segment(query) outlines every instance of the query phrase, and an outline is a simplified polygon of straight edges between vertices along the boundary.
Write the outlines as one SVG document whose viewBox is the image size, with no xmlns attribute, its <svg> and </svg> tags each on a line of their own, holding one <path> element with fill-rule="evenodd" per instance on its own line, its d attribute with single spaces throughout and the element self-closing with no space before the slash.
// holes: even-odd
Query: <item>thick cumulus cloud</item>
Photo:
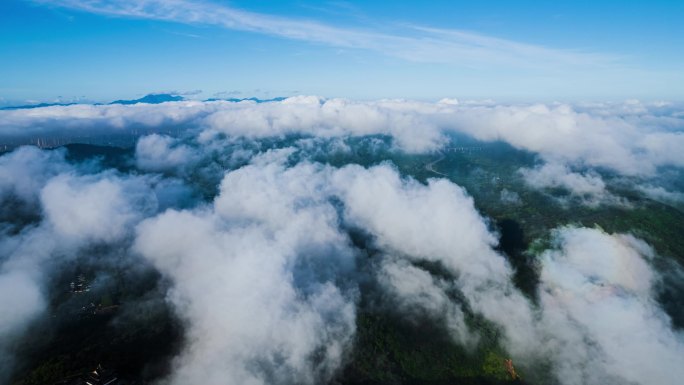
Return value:
<svg viewBox="0 0 684 385">
<path fill-rule="evenodd" d="M 669 318 L 653 299 L 653 285 L 657 279 L 648 262 L 654 252 L 642 241 L 627 235 L 609 235 L 599 230 L 580 228 L 564 228 L 555 232 L 556 249 L 544 252 L 540 291 L 543 317 L 539 327 L 546 338 L 540 346 L 553 360 L 559 379 L 565 384 L 621 384 L 625 383 L 648 384 L 678 384 L 684 374 L 680 360 L 684 355 L 684 335 L 672 330 Z"/>
<path fill-rule="evenodd" d="M 271 157 L 282 158 L 282 154 L 269 153 L 253 165 L 228 173 L 221 184 L 221 191 L 211 207 L 191 212 L 171 211 L 140 224 L 135 248 L 172 279 L 174 287 L 168 298 L 188 325 L 186 350 L 175 360 L 177 368 L 171 376 L 171 383 L 185 384 L 190 383 L 221 384 L 225 383 L 260 384 L 318 383 L 328 380 L 341 363 L 355 329 L 355 285 L 350 281 L 354 268 L 354 253 L 345 234 L 338 229 L 338 217 L 335 209 L 322 192 L 323 187 L 320 166 L 302 165 L 286 170 L 280 161 L 267 162 Z"/>
<path fill-rule="evenodd" d="M 38 200 L 38 194 L 40 190 L 50 178 L 71 168 L 64 161 L 64 151 L 45 152 L 33 147 L 22 147 L 4 156 L 0 157 L 0 202 L 10 198 L 15 198 L 27 204 L 35 204 Z"/>
<path fill-rule="evenodd" d="M 146 212 L 154 212 L 156 204 L 146 182 L 134 179 L 123 179 L 98 175 L 94 176 L 78 177 L 71 175 L 61 175 L 51 179 L 41 191 L 41 198 L 46 221 L 58 236 L 64 239 L 74 239 L 80 242 L 88 241 L 101 242 L 114 242 L 125 236 L 131 225 L 139 221 Z"/>
<path fill-rule="evenodd" d="M 136 164 L 139 169 L 147 171 L 158 172 L 167 172 L 185 168 L 192 167 L 200 156 L 189 146 L 179 143 L 178 140 L 168 136 L 156 134 L 152 134 L 140 138 L 137 143 L 136 148 Z"/>
<path fill-rule="evenodd" d="M 474 207 L 472 198 L 460 187 L 443 179 L 431 179 L 426 187 L 413 179 L 403 179 L 391 166 L 386 165 L 365 169 L 359 166 L 349 166 L 334 175 L 333 182 L 340 192 L 345 205 L 347 219 L 361 228 L 367 229 L 377 236 L 379 243 L 383 246 L 395 248 L 405 254 L 425 259 L 444 260 L 447 267 L 457 269 L 460 264 L 477 264 L 476 274 L 481 277 L 500 278 L 508 273 L 505 261 L 500 258 L 479 258 L 480 253 L 492 253 L 492 246 L 496 244 L 496 239 L 488 230 L 486 224 Z M 426 226 L 432 231 L 425 231 Z"/>
</svg>

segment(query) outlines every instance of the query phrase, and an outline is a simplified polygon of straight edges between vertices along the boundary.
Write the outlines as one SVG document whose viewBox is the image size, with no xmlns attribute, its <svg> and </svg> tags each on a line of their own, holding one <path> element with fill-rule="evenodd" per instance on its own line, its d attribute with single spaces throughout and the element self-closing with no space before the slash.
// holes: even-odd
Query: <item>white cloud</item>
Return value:
<svg viewBox="0 0 684 385">
<path fill-rule="evenodd" d="M 156 212 L 158 198 L 174 187 L 147 177 L 118 176 L 112 172 L 82 175 L 78 167 L 67 164 L 61 151 L 43 151 L 33 148 L 21 148 L 0 158 L 0 170 L 9 177 L 3 187 L 27 201 L 35 201 L 31 208 L 38 217 L 35 222 L 23 227 L 16 233 L 2 232 L 0 238 L 0 308 L 11 309 L 0 316 L 0 383 L 8 378 L 15 360 L 24 357 L 18 357 L 12 347 L 19 342 L 32 321 L 46 310 L 48 294 L 48 285 L 54 274 L 86 248 L 93 245 L 118 245 L 125 249 L 131 229 L 139 220 Z M 18 216 L 26 213 L 13 212 Z"/>
<path fill-rule="evenodd" d="M 649 265 L 650 248 L 632 237 L 585 229 L 562 229 L 554 233 L 555 247 L 542 254 L 540 305 L 532 305 L 511 283 L 512 268 L 496 250 L 497 239 L 465 190 L 445 179 L 429 179 L 425 184 L 402 176 L 389 163 L 369 168 L 353 165 L 336 168 L 300 159 L 293 149 L 260 152 L 260 139 L 297 134 L 306 137 L 296 142 L 309 150 L 323 140 L 344 154 L 356 150 L 343 140 L 350 136 L 388 135 L 396 148 L 413 153 L 439 149 L 450 132 L 465 133 L 486 141 L 503 140 L 516 147 L 537 153 L 547 164 L 522 172 L 533 187 L 564 187 L 579 196 L 605 197 L 606 183 L 593 169 L 608 169 L 623 175 L 651 176 L 662 166 L 684 167 L 684 159 L 677 153 L 679 106 L 629 102 L 621 105 L 494 105 L 487 103 L 428 103 L 394 100 L 366 102 L 300 96 L 276 103 L 185 102 L 132 106 L 76 106 L 4 112 L 14 129 L 89 129 L 95 125 L 118 129 L 165 126 L 169 121 L 194 127 L 196 143 L 153 134 L 140 140 L 136 152 L 139 171 L 194 168 L 195 162 L 218 155 L 224 159 L 239 158 L 241 167 L 223 174 L 216 199 L 183 211 L 173 204 L 187 194 L 178 181 L 149 176 L 122 175 L 113 171 L 88 176 L 64 162 L 62 153 L 23 148 L 0 158 L 0 192 L 41 204 L 42 221 L 29 231 L 1 240 L 0 285 L 22 285 L 26 296 L 15 314 L 0 319 L 0 335 L 18 335 L 26 322 L 43 310 L 44 262 L 95 242 L 118 243 L 125 249 L 134 231 L 135 251 L 154 264 L 174 284 L 167 297 L 187 325 L 187 344 L 175 361 L 170 383 L 317 383 L 326 381 L 339 369 L 354 334 L 357 291 L 355 253 L 344 227 L 351 226 L 368 234 L 384 256 L 374 276 L 400 309 L 417 308 L 445 322 L 457 342 L 473 343 L 476 333 L 466 327 L 460 305 L 451 301 L 446 291 L 459 290 L 471 310 L 501 326 L 504 344 L 522 367 L 549 359 L 562 384 L 671 383 L 683 376 L 675 361 L 682 356 L 682 340 L 652 297 L 652 284 L 658 278 Z M 440 263 L 455 279 L 436 278 L 411 263 L 424 260 Z M 12 306 L 16 299 L 0 295 L 0 307 Z M 502 200 L 520 201 L 502 191 Z"/>
<path fill-rule="evenodd" d="M 12 333 L 16 333 L 16 329 L 24 324 L 26 320 L 31 318 L 37 314 L 44 306 L 44 299 L 39 289 L 31 278 L 22 273 L 18 272 L 11 274 L 4 274 L 0 275 L 0 304 L 7 309 L 12 311 L 4 311 L 0 317 L 0 343 L 3 337 L 6 337 Z"/>
<path fill-rule="evenodd" d="M 445 140 L 434 125 L 412 110 L 417 109 L 421 110 L 426 107 L 418 103 L 388 101 L 373 103 L 354 102 L 342 99 L 325 100 L 314 97 L 293 97 L 278 103 L 266 103 L 258 104 L 242 103 L 229 105 L 205 118 L 208 129 L 201 135 L 206 136 L 215 133 L 223 133 L 227 135 L 258 137 L 281 136 L 291 134 L 305 134 L 322 137 L 358 136 L 384 134 L 393 136 L 398 146 L 404 150 L 411 152 L 429 151 L 438 148 Z"/>
<path fill-rule="evenodd" d="M 64 151 L 54 151 L 46 152 L 34 147 L 22 147 L 10 153 L 0 157 L 0 202 L 12 196 L 16 197 L 25 202 L 31 204 L 37 203 L 39 191 L 47 182 L 52 177 L 59 173 L 72 169 L 64 161 Z"/>
<path fill-rule="evenodd" d="M 600 176 L 596 174 L 585 174 L 573 172 L 566 166 L 558 164 L 548 163 L 533 169 L 528 169 L 524 168 L 520 170 L 527 183 L 534 187 L 541 188 L 552 188 L 561 187 L 567 189 L 572 193 L 580 196 L 584 195 L 601 196 L 607 193 L 605 189 L 605 184 Z"/>
<path fill-rule="evenodd" d="M 0 126 L 7 137 L 17 134 L 36 136 L 50 133 L 68 136 L 75 133 L 122 132 L 135 133 L 137 129 L 164 130 L 171 126 L 200 130 L 198 140 L 205 145 L 221 134 L 230 137 L 260 138 L 279 137 L 294 134 L 326 138 L 372 135 L 387 135 L 392 137 L 396 147 L 409 152 L 427 152 L 436 150 L 448 143 L 446 135 L 452 132 L 463 133 L 483 141 L 502 140 L 517 148 L 539 154 L 546 162 L 577 167 L 606 169 L 628 176 L 651 176 L 664 166 L 684 167 L 684 152 L 678 150 L 683 145 L 681 106 L 676 104 L 640 103 L 609 104 L 592 106 L 560 104 L 540 105 L 499 105 L 487 103 L 431 103 L 397 100 L 360 102 L 342 99 L 323 99 L 315 97 L 293 97 L 280 102 L 263 103 L 195 102 L 173 102 L 156 105 L 108 106 L 91 106 L 83 105 L 0 111 Z"/>
<path fill-rule="evenodd" d="M 338 219 L 335 211 L 322 192 L 320 167 L 304 164 L 286 170 L 280 160 L 288 153 L 270 153 L 254 164 L 226 174 L 213 207 L 192 212 L 170 211 L 140 224 L 135 248 L 173 281 L 174 288 L 169 297 L 180 316 L 188 322 L 187 338 L 189 345 L 176 360 L 170 383 L 186 384 L 191 383 L 222 384 L 227 382 L 249 384 L 284 383 L 319 383 L 328 379 L 339 367 L 355 330 L 355 284 L 338 286 L 354 268 L 353 254 L 346 237 L 337 227 Z"/>
<path fill-rule="evenodd" d="M 560 163 L 569 163 L 611 169 L 627 175 L 652 174 L 658 166 L 665 165 L 684 166 L 684 156 L 679 152 L 672 152 L 660 138 L 665 134 L 679 138 L 680 133 L 670 132 L 669 117 L 661 117 L 648 115 L 636 117 L 610 114 L 606 117 L 598 111 L 583 112 L 568 105 L 549 105 L 509 106 L 504 105 L 467 107 L 456 110 L 450 115 L 446 115 L 452 121 L 444 120 L 443 124 L 458 131 L 468 133 L 478 139 L 487 141 L 504 140 L 515 147 L 540 154 L 545 160 Z"/>
<path fill-rule="evenodd" d="M 425 186 L 400 178 L 387 167 L 377 167 L 365 170 L 350 165 L 335 175 L 345 204 L 347 220 L 376 236 L 378 246 L 391 254 L 408 258 L 438 261 L 455 274 L 457 287 L 462 291 L 474 311 L 499 324 L 506 332 L 507 346 L 517 361 L 525 365 L 551 360 L 558 379 L 562 384 L 651 383 L 675 384 L 681 375 L 677 362 L 684 348 L 683 336 L 671 329 L 668 317 L 653 298 L 652 285 L 656 276 L 646 260 L 653 257 L 653 251 L 642 241 L 627 235 L 609 235 L 592 229 L 562 229 L 555 233 L 557 249 L 542 254 L 540 309 L 535 309 L 510 283 L 511 270 L 503 258 L 492 250 L 495 242 L 467 196 L 456 186 L 444 181 L 431 181 Z M 384 269 L 384 282 L 397 282 L 387 278 L 411 271 L 412 279 L 405 278 L 402 285 L 390 284 L 392 290 L 414 304 L 423 304 L 430 297 L 434 306 L 439 306 L 440 293 L 419 270 L 404 267 Z"/>
<path fill-rule="evenodd" d="M 411 179 L 402 180 L 396 171 L 388 166 L 379 166 L 367 169 L 356 166 L 347 166 L 334 175 L 333 183 L 345 205 L 345 217 L 350 223 L 367 231 L 376 238 L 377 245 L 390 254 L 414 260 L 425 260 L 439 262 L 457 278 L 457 285 L 474 311 L 497 323 L 508 331 L 504 337 L 512 351 L 521 356 L 533 351 L 530 341 L 534 340 L 532 314 L 528 301 L 516 290 L 511 281 L 512 270 L 504 258 L 493 250 L 497 241 L 474 206 L 473 201 L 462 188 L 445 180 L 429 180 L 427 187 Z M 469 333 L 464 330 L 461 335 Z"/>
<path fill-rule="evenodd" d="M 3 266 L 0 272 L 0 306 L 8 310 L 0 313 L 0 381 L 8 381 L 16 359 L 11 348 L 27 329 L 27 322 L 35 318 L 44 310 L 46 301 L 43 296 L 39 284 L 33 274 L 21 269 L 13 269 Z"/>
<path fill-rule="evenodd" d="M 192 167 L 199 157 L 192 148 L 186 145 L 178 143 L 178 140 L 171 137 L 156 134 L 153 134 L 142 137 L 137 141 L 135 154 L 137 167 L 142 170 L 155 172 L 166 171 L 172 171 Z"/>
<path fill-rule="evenodd" d="M 472 332 L 465 323 L 464 314 L 459 304 L 455 302 L 448 296 L 447 291 L 453 284 L 434 277 L 429 273 L 413 266 L 401 259 L 385 258 L 378 272 L 378 281 L 389 294 L 392 302 L 403 317 L 410 318 L 416 315 L 420 316 L 424 313 L 444 323 L 452 338 L 463 346 L 472 347 L 478 341 L 478 335 Z"/>
<path fill-rule="evenodd" d="M 640 185 L 637 189 L 650 198 L 655 200 L 662 201 L 666 203 L 673 203 L 677 204 L 684 203 L 684 193 L 680 192 L 670 191 L 664 188 L 659 186 L 647 185 Z"/>
<path fill-rule="evenodd" d="M 152 214 L 156 209 L 156 200 L 149 190 L 145 181 L 132 179 L 128 180 L 99 175 L 95 176 L 77 177 L 73 175 L 65 174 L 52 178 L 41 191 L 41 200 L 47 222 L 51 225 L 55 232 L 65 239 L 111 242 L 119 240 L 127 234 L 131 225 L 142 218 L 146 211 Z"/>
<path fill-rule="evenodd" d="M 647 261 L 653 253 L 647 245 L 631 236 L 606 234 L 598 230 L 566 228 L 558 231 L 555 238 L 558 249 L 543 253 L 543 267 L 541 275 L 541 300 L 544 316 L 541 328 L 548 336 L 544 349 L 554 361 L 559 378 L 565 384 L 607 384 L 617 383 L 660 384 L 678 384 L 684 373 L 679 362 L 684 353 L 684 335 L 672 330 L 668 316 L 658 306 L 652 296 L 652 286 L 656 277 Z"/>
<path fill-rule="evenodd" d="M 156 104 L 112 105 L 101 105 L 79 104 L 67 106 L 55 106 L 27 109 L 5 110 L 0 111 L 0 129 L 2 129 L 2 136 L 7 138 L 56 134 L 67 136 L 74 135 L 96 136 L 105 133 L 129 132 L 150 127 L 167 128 L 182 124 L 191 125 L 193 121 L 216 109 L 221 103 L 207 103 L 188 101 Z"/>
<path fill-rule="evenodd" d="M 446 30 L 416 26 L 403 26 L 401 33 L 390 34 L 368 29 L 354 29 L 329 25 L 314 21 L 282 17 L 246 11 L 215 2 L 184 0 L 165 1 L 159 0 L 125 0 L 121 1 L 97 0 L 62 0 L 54 1 L 36 0 L 36 2 L 107 15 L 169 21 L 190 24 L 212 25 L 234 30 L 247 31 L 284 38 L 328 45 L 333 47 L 369 50 L 411 61 L 446 63 L 466 65 L 506 63 L 511 66 L 534 68 L 551 65 L 560 68 L 586 67 L 601 68 L 616 65 L 617 56 L 571 50 L 562 50 L 507 40 L 459 30 Z"/>
<path fill-rule="evenodd" d="M 546 189 L 561 188 L 567 190 L 572 196 L 580 199 L 583 204 L 595 207 L 603 203 L 610 203 L 617 204 L 622 202 L 619 199 L 606 190 L 606 185 L 601 176 L 594 172 L 581 173 L 571 171 L 568 166 L 555 163 L 547 163 L 533 168 L 522 168 L 518 171 L 522 176 L 525 182 L 531 187 L 539 189 Z"/>
</svg>

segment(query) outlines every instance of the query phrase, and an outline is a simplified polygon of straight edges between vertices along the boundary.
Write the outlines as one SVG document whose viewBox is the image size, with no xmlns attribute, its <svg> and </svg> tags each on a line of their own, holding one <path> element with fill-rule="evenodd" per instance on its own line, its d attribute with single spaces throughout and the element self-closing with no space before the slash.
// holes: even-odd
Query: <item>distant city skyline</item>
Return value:
<svg viewBox="0 0 684 385">
<path fill-rule="evenodd" d="M 439 1 L 424 2 L 394 1 L 278 1 L 118 0 L 7 0 L 0 3 L 0 103 L 99 101 L 134 98 L 150 93 L 172 93 L 200 99 L 216 97 L 284 97 L 300 94 L 359 99 L 397 98 L 436 100 L 446 97 L 503 101 L 658 100 L 684 100 L 684 85 L 684 3 L 673 1 L 562 1 L 541 3 L 533 1 Z"/>
</svg>

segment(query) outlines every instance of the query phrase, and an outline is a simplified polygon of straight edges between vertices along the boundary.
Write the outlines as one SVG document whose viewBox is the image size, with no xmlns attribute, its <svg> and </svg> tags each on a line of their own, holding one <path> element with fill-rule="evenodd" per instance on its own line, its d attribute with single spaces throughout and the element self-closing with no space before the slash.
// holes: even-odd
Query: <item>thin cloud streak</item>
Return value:
<svg viewBox="0 0 684 385">
<path fill-rule="evenodd" d="M 620 64 L 617 56 L 571 50 L 556 49 L 502 39 L 464 31 L 438 29 L 419 26 L 404 26 L 404 34 L 390 34 L 377 31 L 337 27 L 314 21 L 283 17 L 246 11 L 206 1 L 180 0 L 125 0 L 113 2 L 106 0 L 33 0 L 39 3 L 106 15 L 168 21 L 189 24 L 212 25 L 234 30 L 251 32 L 336 47 L 368 50 L 414 62 L 447 63 L 467 66 L 504 63 L 525 68 L 612 67 Z"/>
</svg>

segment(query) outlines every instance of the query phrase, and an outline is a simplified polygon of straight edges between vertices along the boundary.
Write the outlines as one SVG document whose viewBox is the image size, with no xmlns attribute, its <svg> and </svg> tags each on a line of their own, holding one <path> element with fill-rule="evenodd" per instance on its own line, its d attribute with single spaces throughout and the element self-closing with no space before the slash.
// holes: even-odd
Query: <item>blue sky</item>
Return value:
<svg viewBox="0 0 684 385">
<path fill-rule="evenodd" d="M 413 1 L 201 0 L 2 0 L 0 8 L 0 103 L 33 100 L 39 101 L 104 100 L 134 97 L 150 92 L 182 92 L 203 98 L 217 96 L 249 96 L 268 97 L 304 94 L 361 99 L 389 98 L 436 99 L 447 97 L 517 101 L 659 99 L 684 100 L 684 1 L 461 1 L 451 0 Z"/>
</svg>

